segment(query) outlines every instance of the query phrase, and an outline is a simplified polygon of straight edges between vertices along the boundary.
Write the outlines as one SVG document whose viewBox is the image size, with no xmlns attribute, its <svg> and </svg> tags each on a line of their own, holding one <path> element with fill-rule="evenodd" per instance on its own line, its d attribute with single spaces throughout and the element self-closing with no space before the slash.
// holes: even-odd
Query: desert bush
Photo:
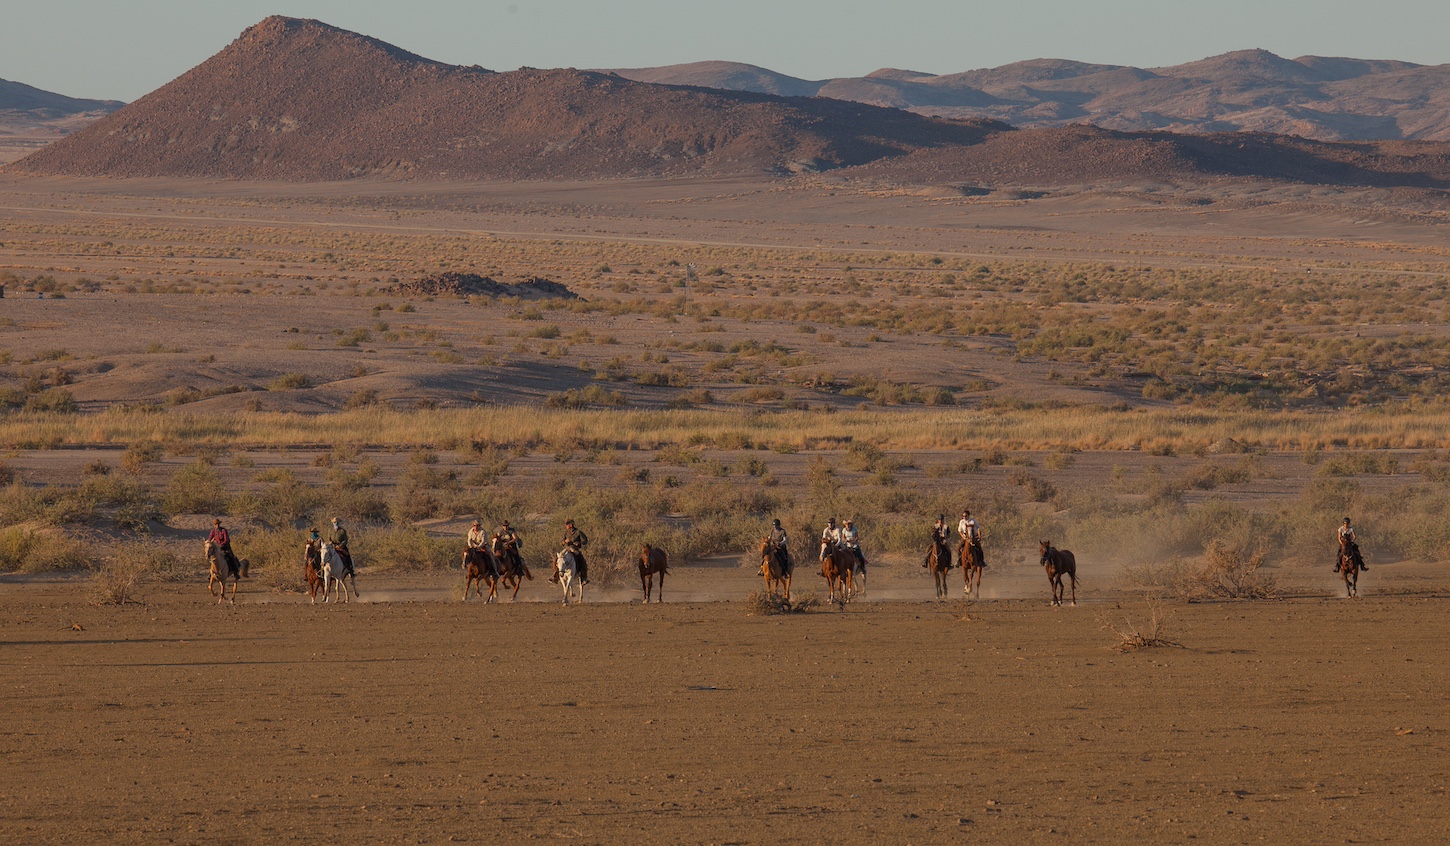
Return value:
<svg viewBox="0 0 1450 846">
<path fill-rule="evenodd" d="M 277 391 L 301 389 L 309 387 L 311 383 L 310 379 L 304 374 L 294 372 L 279 375 L 266 385 L 266 389 L 270 391 Z"/>
<path fill-rule="evenodd" d="M 110 604 L 121 605 L 141 602 L 137 592 L 147 576 L 146 562 L 136 558 L 122 556 L 106 560 L 95 570 L 88 584 L 88 591 L 92 605 Z"/>
<path fill-rule="evenodd" d="M 167 514 L 224 514 L 227 502 L 227 493 L 216 470 L 206 463 L 199 461 L 183 467 L 172 476 L 162 497 L 161 508 Z"/>
<path fill-rule="evenodd" d="M 1267 554 L 1263 549 L 1228 544 L 1215 540 L 1209 545 L 1203 565 L 1198 569 L 1188 571 L 1186 580 L 1178 586 L 1181 594 L 1190 597 L 1246 599 L 1265 599 L 1278 597 L 1277 579 L 1261 570 Z"/>
<path fill-rule="evenodd" d="M 374 572 L 416 571 L 448 568 L 456 565 L 462 545 L 460 539 L 434 537 L 419 529 L 409 528 L 378 529 L 356 532 L 352 540 L 353 552 L 359 567 L 365 566 Z"/>
<path fill-rule="evenodd" d="M 123 453 L 121 459 L 121 463 L 124 468 L 134 473 L 139 473 L 148 464 L 159 461 L 163 454 L 161 445 L 155 441 L 141 441 L 130 444 Z"/>
<path fill-rule="evenodd" d="M 78 407 L 71 393 L 63 388 L 54 387 L 42 391 L 29 397 L 26 401 L 24 406 L 27 411 L 72 414 L 78 412 Z"/>
<path fill-rule="evenodd" d="M 34 573 L 80 569 L 88 565 L 90 560 L 88 547 L 78 540 L 56 531 L 40 531 L 22 526 L 10 526 L 0 530 L 0 571 L 28 573 Z"/>
<path fill-rule="evenodd" d="M 262 491 L 241 493 L 233 498 L 230 505 L 230 512 L 235 516 L 259 520 L 266 524 L 276 528 L 296 527 L 298 523 L 309 518 L 322 501 L 322 494 L 313 487 L 298 480 L 290 470 L 276 468 L 264 475 L 273 482 Z"/>
<path fill-rule="evenodd" d="M 1378 454 L 1370 452 L 1358 452 L 1345 455 L 1331 455 L 1321 462 L 1316 472 L 1324 476 L 1344 476 L 1378 474 L 1393 475 L 1398 471 L 1399 459 L 1393 454 Z"/>
</svg>

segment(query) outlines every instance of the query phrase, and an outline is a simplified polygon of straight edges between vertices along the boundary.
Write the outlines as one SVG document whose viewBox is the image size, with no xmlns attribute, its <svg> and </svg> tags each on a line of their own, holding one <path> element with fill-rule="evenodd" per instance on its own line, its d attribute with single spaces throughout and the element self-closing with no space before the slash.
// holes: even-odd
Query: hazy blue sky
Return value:
<svg viewBox="0 0 1450 846">
<path fill-rule="evenodd" d="M 519 67 L 637 67 L 711 59 L 741 60 L 805 78 L 862 75 L 883 66 L 947 73 L 1042 57 L 1145 66 L 1175 64 L 1237 49 L 1260 47 L 1290 58 L 1307 54 L 1401 59 L 1427 64 L 1450 63 L 1450 3 L 1445 0 L 1216 0 L 893 0 L 333 0 L 6 0 L 0 15 L 0 77 L 75 96 L 132 100 L 160 86 L 224 47 L 248 26 L 271 14 L 314 18 L 382 39 L 435 60 L 507 70 Z"/>
</svg>

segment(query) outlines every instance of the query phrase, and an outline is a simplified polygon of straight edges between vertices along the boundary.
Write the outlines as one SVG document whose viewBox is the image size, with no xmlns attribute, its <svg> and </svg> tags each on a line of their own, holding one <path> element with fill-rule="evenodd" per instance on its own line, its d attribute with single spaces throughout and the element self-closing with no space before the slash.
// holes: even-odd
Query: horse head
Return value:
<svg viewBox="0 0 1450 846">
<path fill-rule="evenodd" d="M 1050 542 L 1045 540 L 1040 540 L 1041 550 L 1041 555 L 1040 564 L 1046 566 L 1049 562 L 1053 551 Z"/>
</svg>

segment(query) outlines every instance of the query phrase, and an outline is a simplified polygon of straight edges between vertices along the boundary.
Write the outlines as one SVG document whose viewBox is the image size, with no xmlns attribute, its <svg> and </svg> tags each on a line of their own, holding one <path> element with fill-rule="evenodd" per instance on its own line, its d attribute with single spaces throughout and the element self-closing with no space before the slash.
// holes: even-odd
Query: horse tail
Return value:
<svg viewBox="0 0 1450 846">
<path fill-rule="evenodd" d="M 250 567 L 248 559 L 239 559 L 238 564 L 238 573 L 241 578 L 249 578 L 249 571 Z"/>
</svg>

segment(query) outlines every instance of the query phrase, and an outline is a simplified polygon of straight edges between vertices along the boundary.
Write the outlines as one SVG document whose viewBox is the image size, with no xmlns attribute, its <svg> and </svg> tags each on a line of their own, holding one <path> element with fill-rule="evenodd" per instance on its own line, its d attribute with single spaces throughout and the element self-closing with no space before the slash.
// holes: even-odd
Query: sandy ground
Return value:
<svg viewBox="0 0 1450 846">
<path fill-rule="evenodd" d="M 1049 608 L 1042 584 L 1013 599 L 935 603 L 921 571 L 902 564 L 881 569 L 867 599 L 840 611 L 750 617 L 743 602 L 686 602 L 702 595 L 744 596 L 756 583 L 747 569 L 682 569 L 660 606 L 604 602 L 563 609 L 539 581 L 525 589 L 532 602 L 486 606 L 447 601 L 455 574 L 362 578 L 363 603 L 322 607 L 248 587 L 236 606 L 212 606 L 198 584 L 151 586 L 146 605 L 93 607 L 77 581 L 0 581 L 0 756 L 5 762 L 0 821 L 8 843 L 327 842 L 815 843 L 820 842 L 1438 842 L 1450 835 L 1445 596 L 1405 588 L 1424 575 L 1389 566 L 1366 575 L 1362 600 L 1328 598 L 1333 582 L 1306 572 L 1322 595 L 1267 602 L 1171 604 L 1167 635 L 1184 645 L 1120 654 L 1102 618 L 1146 620 L 1144 603 L 1102 587 L 1084 591 L 1079 607 Z M 1003 568 L 998 586 L 1039 581 L 1035 568 Z M 803 578 L 796 591 L 819 590 L 818 579 Z"/>
</svg>

